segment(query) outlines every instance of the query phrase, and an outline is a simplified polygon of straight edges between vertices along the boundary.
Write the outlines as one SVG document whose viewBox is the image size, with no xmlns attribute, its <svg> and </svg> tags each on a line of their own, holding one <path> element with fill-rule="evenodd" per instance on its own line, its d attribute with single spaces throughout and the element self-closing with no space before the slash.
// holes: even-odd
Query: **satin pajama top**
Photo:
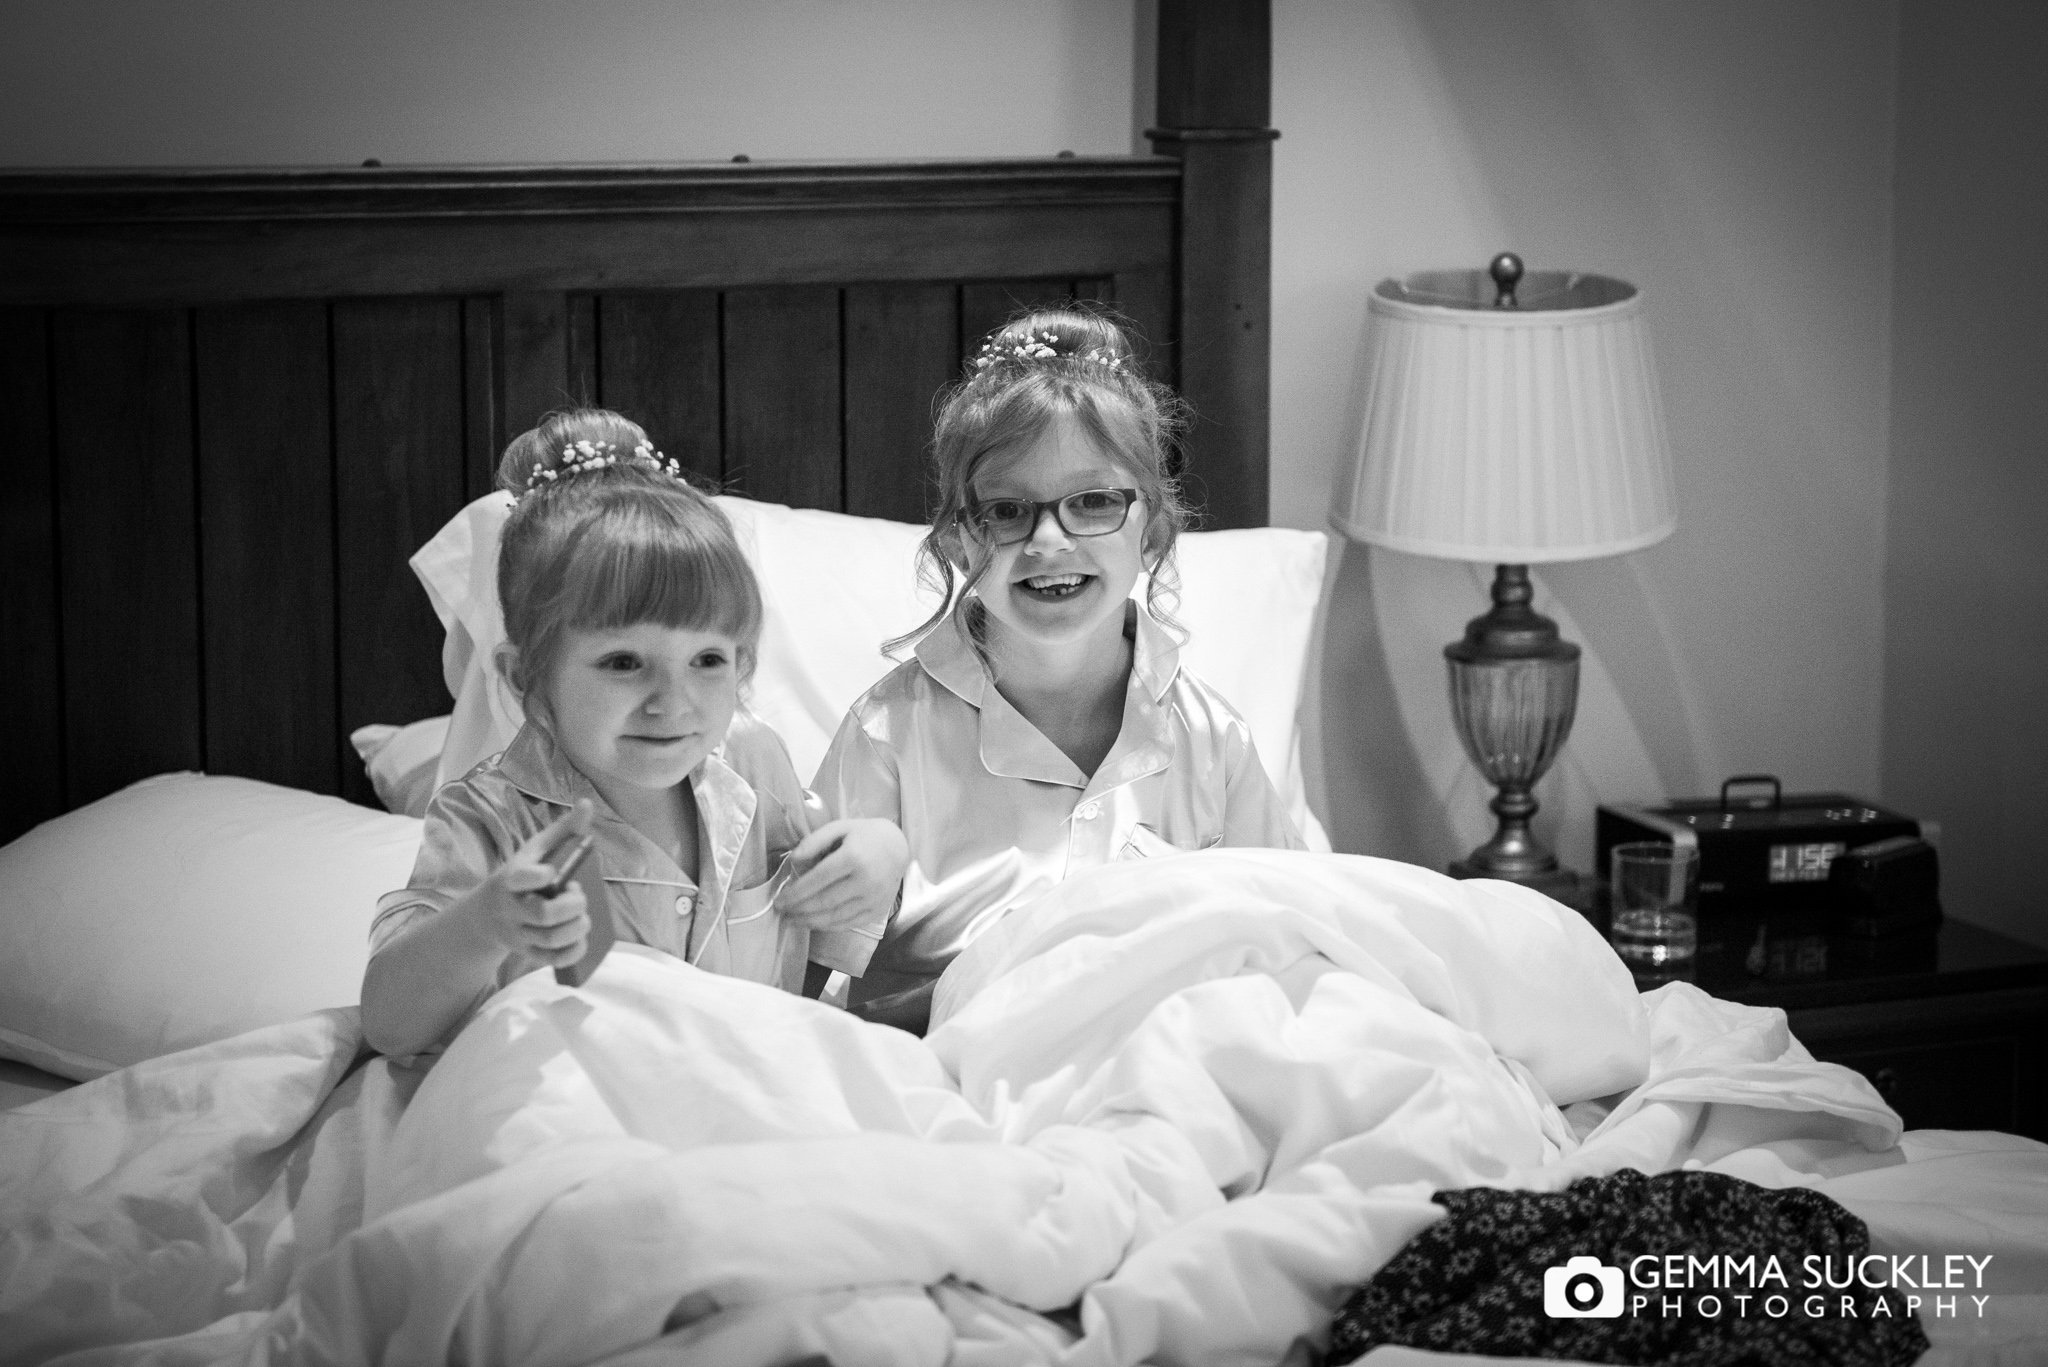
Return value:
<svg viewBox="0 0 2048 1367">
<path fill-rule="evenodd" d="M 901 902 L 849 998 L 856 1003 L 929 981 L 999 916 L 1047 891 L 1075 871 L 1120 859 L 1222 846 L 1306 848 L 1258 758 L 1249 728 L 1220 694 L 1179 667 L 1177 643 L 1153 617 L 1134 601 L 1125 621 L 1134 652 L 1120 733 L 1095 775 L 1086 775 L 1001 695 L 974 649 L 958 611 L 922 640 L 914 653 L 855 703 L 836 735 L 812 786 L 834 816 L 884 817 L 900 825 L 912 851 Z"/>
<path fill-rule="evenodd" d="M 617 938 L 663 950 L 707 970 L 799 991 L 809 957 L 839 968 L 837 945 L 848 932 L 812 937 L 801 923 L 785 922 L 769 901 L 769 881 L 784 855 L 823 819 L 822 807 L 800 786 L 778 735 L 741 713 L 720 749 L 705 758 L 689 777 L 697 809 L 701 865 L 694 878 L 611 808 L 540 727 L 527 723 L 506 749 L 440 789 L 428 805 L 421 848 L 408 887 L 382 897 L 370 934 L 373 955 L 417 917 L 437 914 L 582 797 L 593 802 L 592 824 Z M 511 954 L 470 1011 L 495 990 L 543 965 L 530 955 Z M 864 963 L 872 938 L 853 934 L 860 955 L 848 968 Z"/>
</svg>

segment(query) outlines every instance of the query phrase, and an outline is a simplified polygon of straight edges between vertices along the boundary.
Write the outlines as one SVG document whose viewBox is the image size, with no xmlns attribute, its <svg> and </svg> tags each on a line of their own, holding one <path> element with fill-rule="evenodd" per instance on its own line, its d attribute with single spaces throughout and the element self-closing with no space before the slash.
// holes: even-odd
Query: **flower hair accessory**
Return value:
<svg viewBox="0 0 2048 1367">
<path fill-rule="evenodd" d="M 1020 341 L 1004 341 L 992 336 L 982 344 L 973 362 L 977 373 L 1003 361 L 1026 362 L 1058 359 L 1062 354 L 1057 349 L 1058 335 L 1049 331 L 1028 334 Z M 1073 358 L 1102 365 L 1112 369 L 1121 369 L 1122 358 L 1104 347 L 1094 347 L 1084 352 L 1070 353 Z"/>
<path fill-rule="evenodd" d="M 523 497 L 572 474 L 594 471 L 621 463 L 620 449 L 614 442 L 586 440 L 570 443 L 563 448 L 558 464 L 553 469 L 542 463 L 535 463 L 527 478 Z M 679 464 L 643 442 L 635 446 L 624 458 L 630 460 L 644 461 L 678 481 L 684 479 Z"/>
</svg>

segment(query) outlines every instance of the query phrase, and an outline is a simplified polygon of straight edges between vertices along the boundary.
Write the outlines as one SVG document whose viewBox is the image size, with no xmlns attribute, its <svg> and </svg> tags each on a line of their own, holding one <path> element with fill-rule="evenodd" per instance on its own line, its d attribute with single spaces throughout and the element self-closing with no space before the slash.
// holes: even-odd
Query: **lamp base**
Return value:
<svg viewBox="0 0 2048 1367">
<path fill-rule="evenodd" d="M 1533 610 L 1533 588 L 1526 565 L 1500 564 L 1491 589 L 1492 609 L 1468 623 L 1464 638 L 1445 647 L 1454 725 L 1468 756 L 1497 791 L 1488 805 L 1500 823 L 1493 837 L 1451 866 L 1453 877 L 1497 877 L 1555 895 L 1576 886 L 1576 878 L 1533 833 L 1530 822 L 1540 806 L 1532 791 L 1569 735 L 1575 710 L 1580 649 L 1560 638 L 1555 622 Z"/>
</svg>

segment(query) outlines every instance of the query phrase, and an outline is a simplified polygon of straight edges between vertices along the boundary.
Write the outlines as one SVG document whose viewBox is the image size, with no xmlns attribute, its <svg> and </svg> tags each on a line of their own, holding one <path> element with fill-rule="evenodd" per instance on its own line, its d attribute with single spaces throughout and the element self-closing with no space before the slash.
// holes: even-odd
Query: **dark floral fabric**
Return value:
<svg viewBox="0 0 2048 1367">
<path fill-rule="evenodd" d="M 1870 1251 L 1864 1222 L 1824 1195 L 1802 1188 L 1774 1190 L 1717 1174 L 1679 1171 L 1652 1176 L 1626 1169 L 1607 1177 L 1582 1179 L 1560 1194 L 1478 1188 L 1435 1193 L 1449 1215 L 1419 1235 L 1344 1304 L 1336 1319 L 1328 1363 L 1346 1363 L 1383 1344 L 1501 1356 L 1564 1358 L 1604 1363 L 1718 1367 L 1723 1364 L 1831 1364 L 1906 1367 L 1930 1346 L 1917 1317 L 1896 1289 L 1826 1286 L 1829 1267 L 1846 1280 L 1851 1261 Z M 1640 1255 L 1739 1260 L 1753 1256 L 1759 1270 L 1775 1254 L 1786 1280 L 1645 1290 L 1622 1276 L 1623 1313 L 1552 1317 L 1545 1309 L 1545 1273 L 1583 1255 L 1622 1270 Z M 1823 1259 L 1819 1293 L 1808 1287 L 1809 1255 Z M 1582 1301 L 1594 1296 L 1590 1281 L 1577 1288 Z M 1752 1296 L 1737 1314 L 1735 1296 Z M 1819 1316 L 1806 1313 L 1820 1294 Z"/>
</svg>

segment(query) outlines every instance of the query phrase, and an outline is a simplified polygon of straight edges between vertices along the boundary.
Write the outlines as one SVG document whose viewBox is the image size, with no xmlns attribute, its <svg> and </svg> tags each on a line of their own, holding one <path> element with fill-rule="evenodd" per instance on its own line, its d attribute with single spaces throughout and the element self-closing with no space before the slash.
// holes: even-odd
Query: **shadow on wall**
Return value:
<svg viewBox="0 0 2048 1367">
<path fill-rule="evenodd" d="M 1491 567 L 1423 558 L 1347 543 L 1332 574 L 1320 665 L 1318 714 L 1327 824 L 1335 848 L 1441 868 L 1492 835 L 1494 819 L 1486 807 L 1494 792 L 1467 758 L 1452 726 L 1443 651 L 1486 606 Z M 1582 651 L 1579 699 L 1572 737 L 1536 793 L 1542 805 L 1534 826 L 1569 867 L 1591 872 L 1594 815 L 1601 802 L 1653 803 L 1706 792 L 1717 771 L 1702 763 L 1695 708 L 1675 665 L 1664 618 L 1639 567 L 1624 558 L 1536 569 L 1537 604 Z"/>
</svg>

